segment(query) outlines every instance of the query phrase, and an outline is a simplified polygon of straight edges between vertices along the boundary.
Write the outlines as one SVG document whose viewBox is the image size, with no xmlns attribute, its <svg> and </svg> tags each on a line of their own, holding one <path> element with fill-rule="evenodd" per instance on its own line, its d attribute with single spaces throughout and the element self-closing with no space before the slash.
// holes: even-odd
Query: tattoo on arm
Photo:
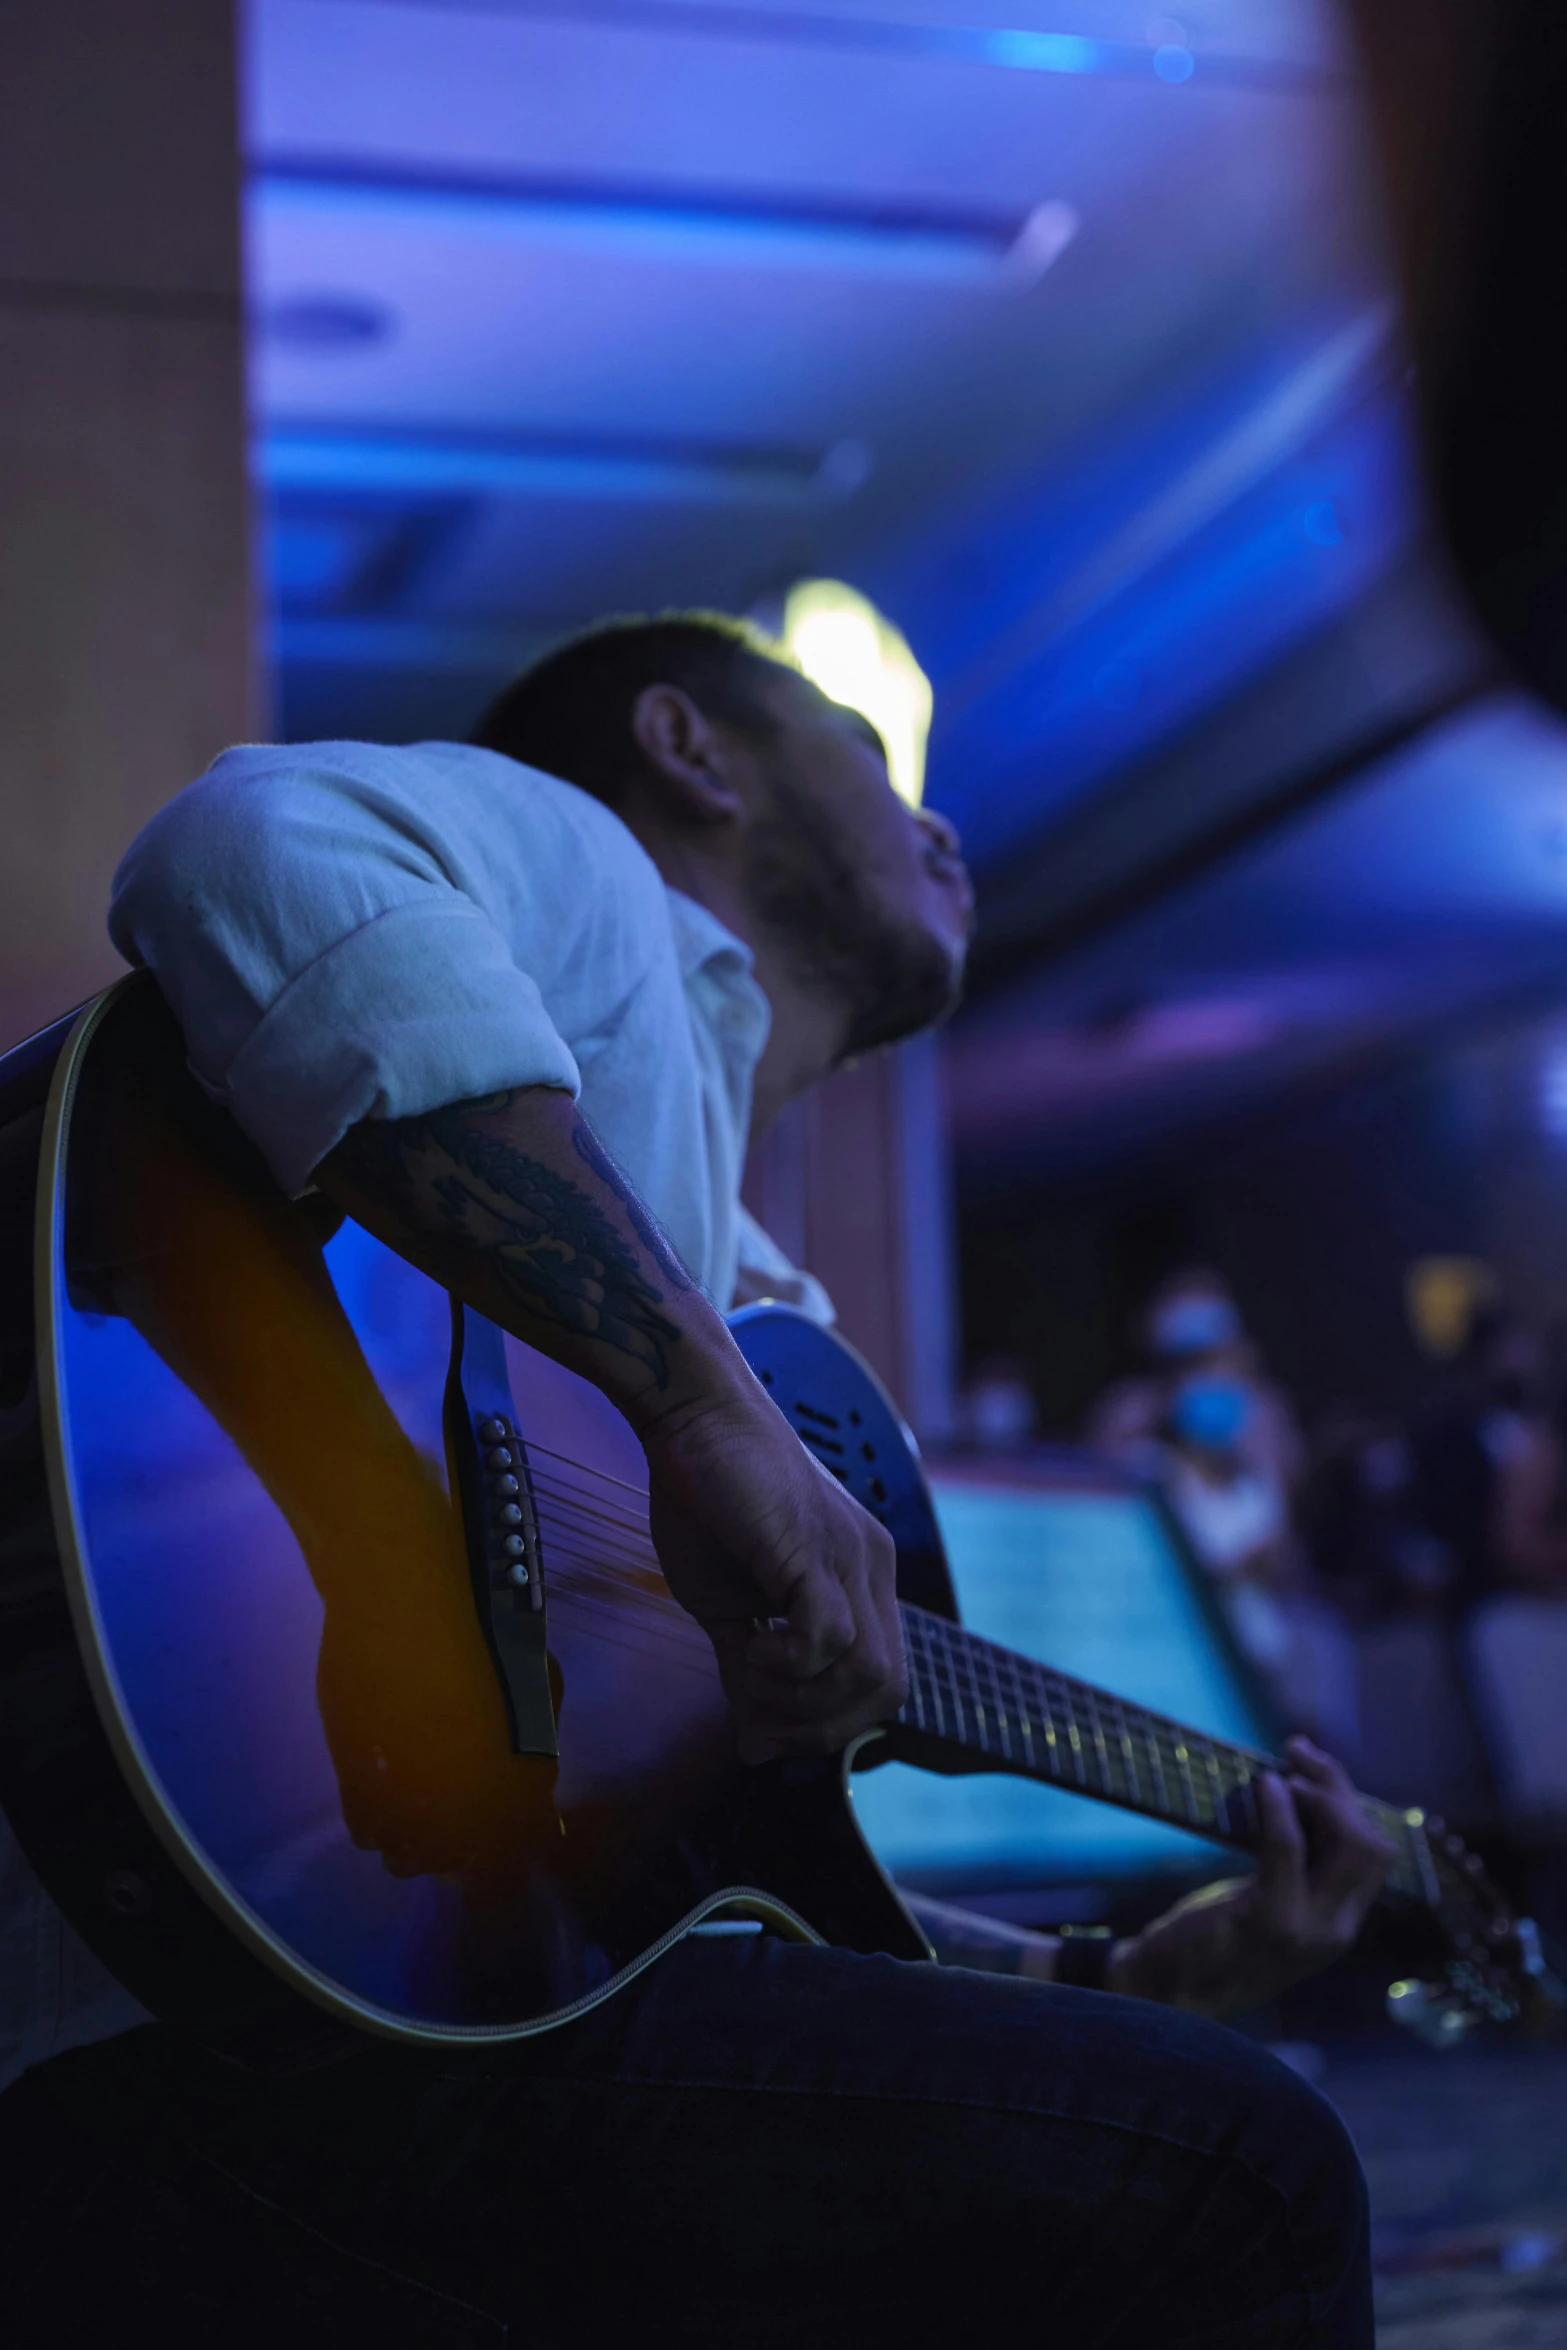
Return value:
<svg viewBox="0 0 1567 2350">
<path fill-rule="evenodd" d="M 616 1193 L 639 1240 L 653 1257 L 672 1284 L 681 1291 L 689 1291 L 694 1284 L 675 1254 L 667 1237 L 631 1187 L 627 1179 L 591 1130 L 579 1120 L 573 1130 L 573 1148 L 605 1185 Z"/>
<path fill-rule="evenodd" d="M 527 1312 L 560 1329 L 602 1342 L 646 1366 L 660 1390 L 668 1385 L 671 1351 L 681 1338 L 678 1326 L 658 1311 L 665 1294 L 649 1280 L 634 1251 L 599 1204 L 569 1177 L 476 1120 L 508 1107 L 512 1095 L 502 1094 L 399 1121 L 364 1120 L 345 1136 L 333 1155 L 353 1183 L 390 1205 L 428 1242 L 450 1278 L 458 1280 L 466 1263 L 477 1257 Z M 661 1269 L 669 1273 L 668 1243 L 653 1247 L 651 1221 L 605 1153 L 583 1148 L 581 1124 L 574 1129 L 579 1154 L 621 1202 L 633 1231 Z M 432 1206 L 446 1229 L 444 1235 L 430 1233 Z"/>
</svg>

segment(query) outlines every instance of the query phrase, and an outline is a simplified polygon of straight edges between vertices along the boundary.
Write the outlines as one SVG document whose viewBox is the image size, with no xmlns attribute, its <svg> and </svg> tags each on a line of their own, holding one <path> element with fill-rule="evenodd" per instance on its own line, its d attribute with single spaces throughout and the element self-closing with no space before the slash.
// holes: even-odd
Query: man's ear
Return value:
<svg viewBox="0 0 1567 2350">
<path fill-rule="evenodd" d="M 652 773 L 648 784 L 671 811 L 689 821 L 716 825 L 736 820 L 744 804 L 729 775 L 729 746 L 721 733 L 682 689 L 669 683 L 646 686 L 632 705 L 632 734 Z"/>
</svg>

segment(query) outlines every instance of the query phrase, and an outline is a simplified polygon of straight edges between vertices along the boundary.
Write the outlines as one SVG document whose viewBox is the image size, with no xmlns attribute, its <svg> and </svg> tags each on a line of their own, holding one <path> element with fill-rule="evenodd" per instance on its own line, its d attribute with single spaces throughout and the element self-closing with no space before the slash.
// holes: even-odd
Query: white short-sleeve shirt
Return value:
<svg viewBox="0 0 1567 2350">
<path fill-rule="evenodd" d="M 183 1027 L 195 1076 L 252 1137 L 291 1196 L 349 1127 L 365 1118 L 401 1118 L 515 1085 L 565 1088 L 664 1225 L 683 1262 L 721 1307 L 732 1291 L 737 1250 L 736 1207 L 755 1067 L 770 1017 L 746 947 L 694 901 L 666 888 L 650 858 L 611 810 L 578 789 L 489 751 L 441 742 L 402 748 L 344 743 L 233 749 L 161 811 L 131 845 L 115 879 L 110 932 L 127 959 L 151 966 Z"/>
</svg>

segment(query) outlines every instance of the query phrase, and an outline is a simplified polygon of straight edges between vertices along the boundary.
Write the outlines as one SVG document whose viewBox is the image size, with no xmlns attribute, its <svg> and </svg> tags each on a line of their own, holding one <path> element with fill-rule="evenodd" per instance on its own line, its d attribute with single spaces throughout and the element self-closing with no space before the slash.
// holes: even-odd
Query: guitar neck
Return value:
<svg viewBox="0 0 1567 2350">
<path fill-rule="evenodd" d="M 944 1618 L 905 1604 L 902 1611 L 910 1671 L 910 1695 L 898 1723 L 922 1737 L 984 1758 L 990 1767 L 1092 1797 L 1242 1850 L 1254 1850 L 1260 1838 L 1256 1779 L 1278 1765 L 1272 1757 L 1205 1735 L 976 1636 Z M 1430 1903 L 1437 1892 L 1421 1814 L 1362 1797 L 1366 1810 L 1393 1843 L 1396 1857 L 1385 1891 L 1394 1897 Z"/>
</svg>

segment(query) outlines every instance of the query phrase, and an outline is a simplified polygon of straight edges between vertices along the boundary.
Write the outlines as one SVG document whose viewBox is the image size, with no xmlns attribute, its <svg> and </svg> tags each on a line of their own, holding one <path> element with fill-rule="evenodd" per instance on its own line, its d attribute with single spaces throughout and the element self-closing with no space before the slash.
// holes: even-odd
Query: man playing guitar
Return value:
<svg viewBox="0 0 1567 2350">
<path fill-rule="evenodd" d="M 592 1382 L 624 1413 L 647 1453 L 653 1530 L 672 1591 L 713 1640 L 745 1761 L 831 1754 L 899 1709 L 906 1687 L 890 1539 L 809 1456 L 745 1365 L 721 1316 L 738 1285 L 790 1278 L 737 1203 L 745 1141 L 836 1065 L 937 1022 L 957 1000 L 973 903 L 952 828 L 893 793 L 877 736 L 736 622 L 674 614 L 607 626 L 564 645 L 502 694 L 473 746 L 304 745 L 231 751 L 138 836 L 117 877 L 112 934 L 161 984 L 203 1087 L 243 1126 L 291 1196 L 311 1186 L 480 1312 Z M 1338 1766 L 1296 1740 L 1287 1777 L 1264 1780 L 1258 1874 L 1212 1888 L 1108 1952 L 1102 1996 L 1075 1980 L 1056 1940 L 932 1917 L 940 1968 L 761 1936 L 691 1936 L 579 2021 L 487 2054 L 434 2057 L 384 2044 L 288 2080 L 247 2077 L 115 2007 L 103 1984 L 56 2008 L 55 2054 L 34 2013 L 14 2033 L 34 2067 L 0 2104 L 0 2165 L 43 2271 L 64 2279 L 83 2216 L 82 2179 L 173 2251 L 224 2221 L 257 2237 L 273 2313 L 337 2308 L 398 2340 L 608 2344 L 639 2323 L 699 2342 L 935 2342 L 959 2324 L 1070 2331 L 1084 2345 L 1365 2346 L 1371 2339 L 1364 2186 L 1331 2109 L 1219 2018 L 1258 2004 L 1353 1942 L 1389 1855 Z M 399 1874 L 442 1865 L 369 1792 L 356 1832 Z M 150 2312 L 167 2339 L 193 2339 L 217 2317 L 210 2284 Z M 47 1914 L 18 1859 L 14 1918 Z"/>
</svg>

